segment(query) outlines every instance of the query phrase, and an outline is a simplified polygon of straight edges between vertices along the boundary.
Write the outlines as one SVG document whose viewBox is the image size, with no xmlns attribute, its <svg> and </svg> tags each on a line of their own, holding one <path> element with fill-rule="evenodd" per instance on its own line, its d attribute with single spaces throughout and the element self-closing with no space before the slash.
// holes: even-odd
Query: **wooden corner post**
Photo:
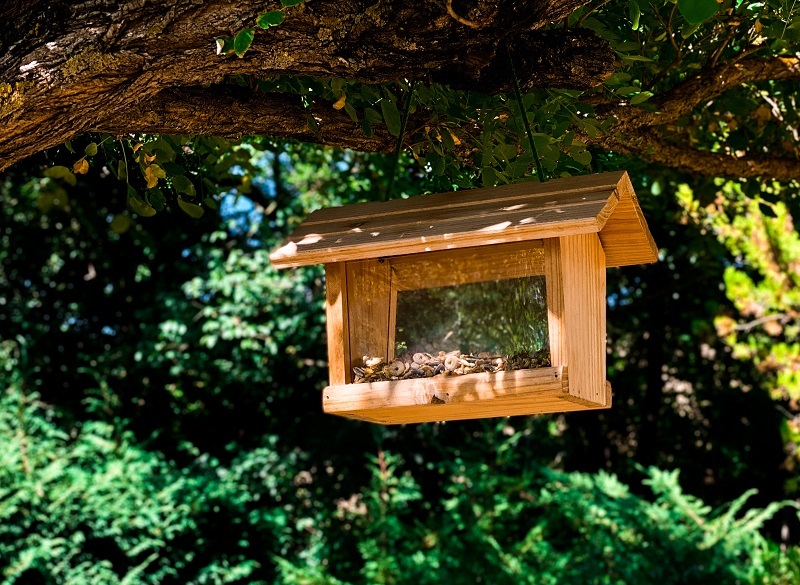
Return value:
<svg viewBox="0 0 800 585">
<path fill-rule="evenodd" d="M 569 366 L 569 399 L 579 402 L 587 402 L 595 406 L 609 407 L 611 402 L 605 378 L 606 374 L 606 270 L 605 255 L 596 232 L 545 239 L 545 272 L 547 291 L 548 321 L 552 366 Z"/>
</svg>

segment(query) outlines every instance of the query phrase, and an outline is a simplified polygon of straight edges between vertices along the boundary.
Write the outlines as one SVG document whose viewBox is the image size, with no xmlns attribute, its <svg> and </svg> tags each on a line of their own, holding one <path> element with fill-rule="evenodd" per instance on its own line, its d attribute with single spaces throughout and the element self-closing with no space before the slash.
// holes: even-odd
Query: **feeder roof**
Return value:
<svg viewBox="0 0 800 585">
<path fill-rule="evenodd" d="M 627 172 L 622 171 L 558 179 L 542 183 L 528 182 L 521 184 L 418 196 L 381 202 L 371 202 L 321 209 L 314 212 L 270 256 L 274 266 L 280 268 L 420 253 L 597 232 L 604 249 L 607 267 L 656 262 L 657 248 L 644 219 Z"/>
</svg>

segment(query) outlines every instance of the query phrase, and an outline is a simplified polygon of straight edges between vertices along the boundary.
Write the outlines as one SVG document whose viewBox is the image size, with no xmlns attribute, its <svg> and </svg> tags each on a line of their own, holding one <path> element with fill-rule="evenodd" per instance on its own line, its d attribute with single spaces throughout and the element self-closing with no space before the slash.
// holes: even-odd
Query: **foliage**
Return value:
<svg viewBox="0 0 800 585">
<path fill-rule="evenodd" d="M 718 316 L 714 321 L 717 331 L 730 347 L 736 359 L 752 361 L 763 375 L 763 382 L 773 398 L 785 404 L 789 410 L 782 427 L 787 453 L 786 465 L 793 470 L 798 462 L 797 444 L 800 439 L 800 425 L 795 414 L 800 408 L 800 327 L 797 322 L 800 299 L 798 292 L 798 262 L 800 258 L 800 240 L 794 228 L 793 219 L 783 199 L 786 195 L 780 185 L 763 185 L 753 195 L 735 183 L 719 181 L 718 197 L 705 207 L 701 206 L 689 188 L 684 186 L 679 195 L 687 219 L 703 225 L 729 249 L 735 260 L 725 269 L 724 280 L 726 293 L 736 311 Z"/>
<path fill-rule="evenodd" d="M 249 582 L 316 583 L 472 583 L 486 579 L 494 583 L 627 583 L 646 579 L 663 583 L 740 582 L 789 583 L 800 577 L 798 558 L 781 555 L 756 531 L 782 504 L 742 512 L 750 493 L 717 510 L 682 492 L 676 474 L 650 469 L 646 475 L 652 499 L 637 497 L 612 474 L 567 474 L 529 465 L 515 446 L 522 436 L 518 432 L 498 442 L 495 463 L 458 458 L 438 462 L 443 481 L 432 491 L 425 491 L 398 457 L 382 450 L 366 464 L 371 472 L 367 483 L 351 494 L 308 467 L 308 453 L 280 454 L 274 437 L 265 437 L 265 446 L 240 453 L 227 465 L 203 455 L 184 468 L 138 445 L 121 420 L 114 426 L 93 419 L 65 428 L 57 410 L 27 392 L 18 371 L 25 345 L 7 341 L 2 344 L 5 389 L 0 400 L 0 476 L 0 568 L 4 583 L 240 583 Z M 339 532 L 358 544 L 357 551 L 335 545 Z"/>
</svg>

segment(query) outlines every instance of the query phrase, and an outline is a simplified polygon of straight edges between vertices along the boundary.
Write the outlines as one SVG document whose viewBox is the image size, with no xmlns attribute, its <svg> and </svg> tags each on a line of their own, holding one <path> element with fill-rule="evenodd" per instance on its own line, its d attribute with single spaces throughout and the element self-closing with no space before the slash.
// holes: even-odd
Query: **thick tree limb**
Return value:
<svg viewBox="0 0 800 585">
<path fill-rule="evenodd" d="M 329 102 L 305 108 L 299 97 L 291 95 L 255 93 L 233 87 L 208 89 L 197 87 L 165 90 L 139 103 L 129 112 L 103 120 L 91 130 L 119 136 L 133 131 L 154 134 L 196 134 L 199 127 L 205 134 L 237 139 L 245 134 L 257 135 L 261 134 L 307 142 L 312 142 L 369 152 L 390 152 L 397 140 L 382 127 L 376 127 L 371 137 L 367 137 L 345 112 L 334 110 Z M 312 131 L 307 122 L 307 115 L 313 116 L 319 131 Z"/>
<path fill-rule="evenodd" d="M 709 176 L 721 176 L 735 178 L 768 177 L 779 181 L 788 182 L 800 178 L 800 160 L 796 159 L 749 155 L 738 157 L 721 152 L 702 151 L 683 144 L 677 144 L 666 139 L 655 129 L 641 128 L 633 135 L 626 135 L 609 133 L 597 136 L 592 142 L 597 145 L 612 151 L 634 155 L 646 161 L 671 167 L 685 172 Z"/>
<path fill-rule="evenodd" d="M 743 84 L 767 81 L 800 80 L 800 57 L 782 57 L 764 58 L 750 56 L 742 59 L 723 63 L 709 70 L 701 72 L 649 101 L 650 106 L 644 108 L 597 98 L 594 104 L 599 119 L 612 119 L 609 131 L 591 138 L 584 134 L 583 138 L 589 143 L 614 151 L 635 155 L 647 161 L 703 175 L 736 177 L 768 177 L 787 182 L 800 177 L 800 160 L 759 155 L 736 156 L 723 152 L 702 151 L 687 145 L 670 141 L 662 130 L 664 126 L 674 123 L 697 108 L 708 104 L 723 93 Z"/>
<path fill-rule="evenodd" d="M 704 70 L 664 93 L 653 98 L 648 102 L 655 111 L 600 99 L 595 105 L 598 116 L 602 118 L 617 118 L 617 126 L 632 129 L 645 126 L 653 126 L 673 122 L 700 106 L 707 103 L 728 90 L 743 84 L 774 80 L 800 80 L 800 57 L 783 57 L 763 58 L 751 56 L 737 61 L 725 62 L 709 70 Z"/>
<path fill-rule="evenodd" d="M 215 40 L 254 24 L 258 13 L 281 7 L 277 1 L 249 0 L 182 0 L 28 1 L 0 0 L 0 171 L 31 153 L 59 144 L 89 129 L 114 128 L 131 132 L 158 127 L 165 133 L 181 132 L 234 134 L 260 132 L 306 138 L 294 117 L 270 128 L 253 117 L 234 118 L 233 113 L 254 114 L 254 103 L 231 109 L 230 95 L 223 89 L 216 98 L 212 95 L 231 75 L 340 77 L 374 83 L 411 79 L 442 82 L 483 92 L 509 89 L 506 55 L 500 48 L 507 42 L 519 59 L 519 73 L 523 86 L 586 88 L 600 83 L 613 70 L 613 54 L 606 43 L 587 30 L 538 31 L 542 26 L 565 16 L 588 0 L 465 0 L 453 4 L 465 14 L 485 16 L 485 26 L 477 32 L 450 17 L 443 2 L 415 2 L 411 0 L 312 0 L 287 10 L 285 23 L 267 30 L 257 29 L 255 40 L 244 58 L 215 54 Z M 199 86 L 207 88 L 203 116 L 180 118 L 191 111 L 166 105 L 167 97 L 200 100 Z M 373 149 L 380 146 L 363 140 L 354 127 L 350 141 L 330 129 L 324 140 L 344 146 Z M 277 123 L 281 105 L 268 103 L 266 118 Z M 145 105 L 150 102 L 166 109 L 160 114 Z M 210 110 L 217 104 L 227 104 L 227 110 Z"/>
</svg>

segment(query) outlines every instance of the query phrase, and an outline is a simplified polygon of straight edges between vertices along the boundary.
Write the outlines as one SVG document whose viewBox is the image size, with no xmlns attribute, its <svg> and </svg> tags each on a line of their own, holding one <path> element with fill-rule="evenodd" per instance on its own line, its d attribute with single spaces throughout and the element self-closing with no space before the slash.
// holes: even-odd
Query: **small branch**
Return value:
<svg viewBox="0 0 800 585">
<path fill-rule="evenodd" d="M 446 8 L 448 13 L 453 19 L 462 24 L 476 30 L 479 30 L 484 28 L 490 24 L 490 22 L 478 23 L 474 22 L 463 17 L 457 14 L 453 8 L 452 4 L 452 0 L 446 0 Z"/>
<path fill-rule="evenodd" d="M 743 157 L 736 157 L 723 153 L 698 150 L 687 145 L 676 144 L 665 139 L 655 128 L 641 128 L 634 134 L 626 135 L 616 132 L 602 133 L 591 139 L 584 135 L 582 139 L 589 143 L 621 153 L 634 155 L 646 161 L 674 168 L 684 172 L 712 176 L 736 178 L 767 177 L 784 182 L 795 180 L 800 174 L 800 160 L 794 159 L 752 155 Z"/>
<path fill-rule="evenodd" d="M 746 332 L 751 330 L 756 327 L 772 321 L 779 321 L 784 324 L 791 320 L 791 315 L 784 313 L 767 315 L 743 324 L 735 325 L 734 330 L 739 331 Z"/>
<path fill-rule="evenodd" d="M 580 27 L 584 21 L 589 15 L 602 7 L 610 2 L 610 0 L 601 0 L 601 2 L 595 6 L 587 10 L 578 20 L 575 24 L 575 27 Z"/>
</svg>

